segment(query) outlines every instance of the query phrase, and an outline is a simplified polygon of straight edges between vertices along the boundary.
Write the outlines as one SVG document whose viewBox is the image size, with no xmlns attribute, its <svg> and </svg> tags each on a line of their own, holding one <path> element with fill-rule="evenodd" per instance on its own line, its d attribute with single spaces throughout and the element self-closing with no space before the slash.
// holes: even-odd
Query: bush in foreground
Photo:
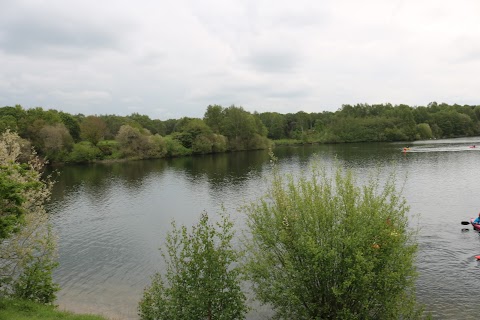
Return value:
<svg viewBox="0 0 480 320">
<path fill-rule="evenodd" d="M 277 319 L 406 319 L 419 318 L 422 314 L 415 302 L 415 283 L 416 275 L 414 261 L 417 248 L 414 239 L 414 234 L 408 227 L 407 215 L 408 207 L 395 188 L 395 177 L 391 176 L 385 184 L 381 186 L 378 178 L 372 177 L 366 185 L 360 187 L 352 173 L 338 168 L 333 173 L 314 167 L 309 175 L 283 177 L 275 171 L 273 182 L 265 198 L 247 208 L 249 229 L 247 273 L 253 285 L 253 290 L 260 301 L 272 306 Z"/>
<path fill-rule="evenodd" d="M 48 304 L 54 301 L 58 286 L 52 281 L 52 273 L 57 264 L 55 260 L 56 248 L 56 240 L 49 222 L 47 213 L 43 205 L 50 197 L 52 183 L 50 179 L 42 179 L 43 164 L 34 154 L 29 156 L 29 160 L 26 164 L 19 161 L 21 154 L 21 138 L 16 134 L 7 131 L 0 136 L 0 293 L 0 297 L 8 296 L 35 301 Z"/>
<path fill-rule="evenodd" d="M 189 233 L 185 226 L 179 228 L 173 223 L 173 229 L 168 235 L 166 241 L 166 252 L 162 252 L 166 265 L 166 275 L 156 274 L 153 279 L 152 283 L 144 292 L 143 297 L 139 304 L 139 314 L 142 319 L 155 320 L 195 319 L 224 320 L 243 319 L 247 310 L 245 303 L 245 296 L 240 288 L 239 269 L 233 265 L 238 259 L 238 253 L 232 247 L 233 225 L 226 216 L 222 216 L 221 221 L 215 224 L 210 223 L 207 214 L 203 213 L 197 226 L 196 224 Z"/>
</svg>

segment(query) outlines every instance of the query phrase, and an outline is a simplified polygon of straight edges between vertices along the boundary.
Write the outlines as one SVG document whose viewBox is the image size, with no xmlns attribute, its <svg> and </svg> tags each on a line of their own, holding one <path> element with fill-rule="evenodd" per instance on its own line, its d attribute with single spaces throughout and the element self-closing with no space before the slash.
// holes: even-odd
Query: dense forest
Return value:
<svg viewBox="0 0 480 320">
<path fill-rule="evenodd" d="M 223 107 L 218 105 L 208 106 L 203 118 L 188 118 L 161 120 L 134 113 L 128 116 L 71 114 L 52 109 L 46 110 L 40 107 L 24 109 L 21 105 L 0 107 L 0 133 L 10 130 L 16 132 L 24 139 L 24 148 L 33 146 L 38 153 L 53 162 L 87 162 L 101 160 L 129 158 L 135 159 L 159 158 L 244 150 L 265 149 L 272 146 L 272 140 L 277 144 L 314 143 L 332 143 L 398 141 L 410 141 L 422 139 L 445 138 L 480 135 L 480 106 L 438 104 L 434 102 L 424 106 L 417 106 L 382 104 L 370 105 L 366 104 L 344 105 L 336 112 L 307 113 L 302 111 L 295 113 L 282 114 L 275 112 L 251 113 L 238 106 Z"/>
</svg>

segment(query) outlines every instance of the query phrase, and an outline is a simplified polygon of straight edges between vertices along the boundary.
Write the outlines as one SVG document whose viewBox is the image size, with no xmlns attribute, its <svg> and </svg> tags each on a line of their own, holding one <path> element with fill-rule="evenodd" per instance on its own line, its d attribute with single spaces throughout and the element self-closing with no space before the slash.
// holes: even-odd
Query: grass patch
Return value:
<svg viewBox="0 0 480 320">
<path fill-rule="evenodd" d="M 67 320 L 106 320 L 106 318 L 97 315 L 79 314 L 75 314 L 70 312 L 58 311 L 54 306 L 48 305 L 44 305 L 28 301 L 21 300 L 0 298 L 0 320 Z"/>
</svg>

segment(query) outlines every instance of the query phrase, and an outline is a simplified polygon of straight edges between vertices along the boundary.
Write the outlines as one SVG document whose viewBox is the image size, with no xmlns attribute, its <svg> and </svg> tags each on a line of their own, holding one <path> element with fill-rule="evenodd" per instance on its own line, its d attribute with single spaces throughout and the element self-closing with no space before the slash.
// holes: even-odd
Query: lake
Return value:
<svg viewBox="0 0 480 320">
<path fill-rule="evenodd" d="M 190 226 L 197 222 L 203 210 L 214 216 L 223 205 L 240 227 L 244 214 L 238 210 L 241 206 L 256 199 L 264 193 L 271 170 L 268 151 L 251 151 L 173 159 L 150 160 L 79 166 L 64 166 L 56 169 L 61 173 L 53 190 L 52 201 L 48 206 L 59 237 L 59 266 L 53 277 L 61 286 L 57 302 L 61 308 L 77 312 L 102 314 L 114 319 L 137 319 L 136 307 L 144 288 L 155 271 L 161 271 L 163 265 L 159 250 L 172 221 Z M 419 274 L 417 289 L 418 298 L 437 319 L 474 319 L 480 292 L 480 286 L 472 282 L 480 273 L 480 263 L 473 257 L 480 254 L 480 235 L 467 227 L 459 223 L 477 215 L 480 210 L 480 137 L 458 139 L 419 141 L 410 144 L 410 151 L 402 152 L 404 145 L 396 143 L 376 143 L 279 147 L 274 150 L 281 172 L 296 174 L 307 168 L 316 153 L 323 165 L 330 167 L 336 161 L 355 172 L 361 181 L 375 168 L 386 174 L 395 169 L 404 195 L 410 206 L 412 227 L 419 227 L 419 249 L 417 263 Z M 268 310 L 259 309 L 249 314 L 249 319 L 261 319 L 268 315 Z M 479 148 L 469 148 L 476 143 Z"/>
</svg>

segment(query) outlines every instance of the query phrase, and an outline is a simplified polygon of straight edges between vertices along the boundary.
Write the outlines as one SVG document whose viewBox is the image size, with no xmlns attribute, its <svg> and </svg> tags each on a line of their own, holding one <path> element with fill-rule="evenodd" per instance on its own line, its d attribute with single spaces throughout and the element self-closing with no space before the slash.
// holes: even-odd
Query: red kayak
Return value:
<svg viewBox="0 0 480 320">
<path fill-rule="evenodd" d="M 471 218 L 470 221 L 472 226 L 475 231 L 479 231 L 480 233 L 480 224 L 475 224 L 472 222 L 476 219 Z"/>
</svg>

